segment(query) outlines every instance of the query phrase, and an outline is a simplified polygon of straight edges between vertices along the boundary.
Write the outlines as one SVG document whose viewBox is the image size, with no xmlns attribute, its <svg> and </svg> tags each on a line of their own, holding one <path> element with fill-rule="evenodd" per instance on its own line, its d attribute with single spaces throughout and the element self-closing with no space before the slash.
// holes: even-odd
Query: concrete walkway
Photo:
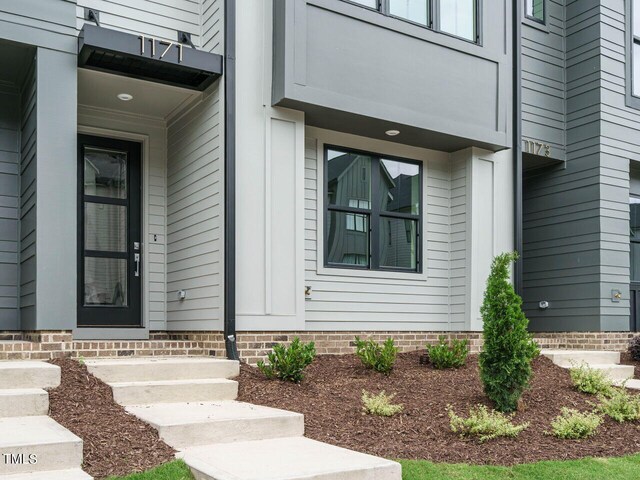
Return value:
<svg viewBox="0 0 640 480">
<path fill-rule="evenodd" d="M 304 418 L 301 414 L 235 401 L 237 394 L 237 382 L 230 380 L 239 374 L 239 362 L 198 357 L 140 358 L 109 360 L 87 360 L 86 364 L 90 372 L 110 385 L 114 392 L 114 398 L 130 412 L 156 428 L 164 441 L 180 451 L 179 455 L 190 467 L 197 480 L 401 480 L 401 466 L 395 462 L 322 443 L 304 437 Z"/>
<path fill-rule="evenodd" d="M 44 389 L 57 387 L 60 382 L 60 367 L 43 362 L 35 361 L 2 361 L 0 365 L 0 480 L 89 480 L 93 478 L 81 470 L 83 455 L 83 444 L 82 440 L 48 416 L 49 402 L 48 394 Z"/>
</svg>

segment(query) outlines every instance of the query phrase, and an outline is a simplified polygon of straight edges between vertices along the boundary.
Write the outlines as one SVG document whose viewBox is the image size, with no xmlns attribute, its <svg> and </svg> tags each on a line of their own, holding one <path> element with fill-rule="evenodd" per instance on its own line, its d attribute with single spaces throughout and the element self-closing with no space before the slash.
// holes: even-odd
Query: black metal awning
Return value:
<svg viewBox="0 0 640 480">
<path fill-rule="evenodd" d="M 78 61 L 79 67 L 101 71 L 194 90 L 204 90 L 222 75 L 222 55 L 201 51 L 176 41 L 170 42 L 143 35 L 134 35 L 88 24 L 85 24 L 79 36 L 78 43 L 79 50 Z"/>
</svg>

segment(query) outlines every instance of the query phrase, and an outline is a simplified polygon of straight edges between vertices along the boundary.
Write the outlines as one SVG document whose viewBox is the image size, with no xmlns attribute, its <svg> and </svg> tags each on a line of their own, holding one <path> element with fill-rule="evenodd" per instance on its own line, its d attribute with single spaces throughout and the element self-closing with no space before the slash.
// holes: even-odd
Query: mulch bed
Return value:
<svg viewBox="0 0 640 480">
<path fill-rule="evenodd" d="M 84 365 L 77 361 L 66 358 L 53 360 L 50 362 L 61 367 L 61 385 L 49 391 L 50 409 L 50 416 L 82 439 L 84 443 L 83 451 L 84 457 L 83 470 L 97 478 L 103 478 L 112 475 L 124 475 L 149 469 L 174 459 L 174 450 L 159 439 L 157 431 L 134 416 L 127 413 L 124 408 L 114 402 L 110 387 L 89 373 Z"/>
<path fill-rule="evenodd" d="M 339 446 L 389 458 L 422 459 L 438 462 L 507 465 L 553 459 L 562 460 L 593 456 L 597 457 L 616 456 L 640 452 L 640 424 L 636 422 L 620 424 L 606 418 L 595 437 L 585 440 L 561 440 L 544 433 L 562 406 L 585 410 L 593 408 L 588 402 L 596 399 L 573 390 L 568 372 L 542 357 L 534 361 L 534 375 L 531 388 L 523 395 L 524 409 L 515 415 L 516 423 L 530 422 L 530 427 L 514 439 L 497 439 L 482 443 L 469 439 L 463 439 L 450 431 L 445 408 L 450 403 L 459 415 L 466 415 L 470 406 L 481 403 L 490 406 L 483 392 L 479 377 L 477 356 L 470 356 L 466 368 L 439 371 L 419 364 L 420 351 L 399 355 L 395 369 L 389 377 L 364 369 L 355 355 L 321 355 L 308 367 L 305 380 L 299 385 L 266 379 L 256 368 L 242 365 L 240 378 L 240 400 L 299 412 L 305 415 L 306 435 L 311 438 Z M 393 402 L 404 404 L 404 412 L 389 418 L 363 415 L 361 409 L 361 394 L 363 389 L 375 393 L 383 390 L 397 394 Z"/>
</svg>

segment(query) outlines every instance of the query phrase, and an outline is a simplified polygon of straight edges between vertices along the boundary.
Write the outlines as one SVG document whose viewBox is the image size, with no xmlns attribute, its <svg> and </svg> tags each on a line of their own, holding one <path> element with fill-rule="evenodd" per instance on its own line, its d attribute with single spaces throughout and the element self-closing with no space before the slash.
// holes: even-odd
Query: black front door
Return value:
<svg viewBox="0 0 640 480">
<path fill-rule="evenodd" d="M 78 326 L 107 327 L 141 327 L 141 288 L 142 266 L 141 229 L 141 145 L 137 143 L 91 136 L 79 135 L 78 147 Z"/>
</svg>

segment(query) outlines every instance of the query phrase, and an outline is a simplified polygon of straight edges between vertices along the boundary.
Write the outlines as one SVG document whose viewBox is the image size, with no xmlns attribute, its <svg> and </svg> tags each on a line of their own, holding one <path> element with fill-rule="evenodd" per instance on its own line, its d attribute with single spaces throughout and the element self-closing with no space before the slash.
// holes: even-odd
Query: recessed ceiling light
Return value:
<svg viewBox="0 0 640 480">
<path fill-rule="evenodd" d="M 133 97 L 131 94 L 125 93 L 121 93 L 117 95 L 117 98 L 123 101 L 127 102 L 133 99 Z"/>
<path fill-rule="evenodd" d="M 398 130 L 393 129 L 391 130 L 387 130 L 385 133 L 386 135 L 391 136 L 396 136 L 400 134 L 400 131 Z"/>
</svg>

